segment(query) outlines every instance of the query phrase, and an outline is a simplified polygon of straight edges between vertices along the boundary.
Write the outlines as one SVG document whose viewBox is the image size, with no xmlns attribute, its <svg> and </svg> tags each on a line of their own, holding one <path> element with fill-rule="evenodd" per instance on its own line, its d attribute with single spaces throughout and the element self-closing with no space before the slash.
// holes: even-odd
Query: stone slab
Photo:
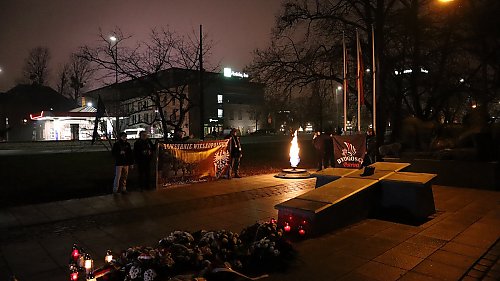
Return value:
<svg viewBox="0 0 500 281">
<path fill-rule="evenodd" d="M 349 174 L 344 177 L 348 178 L 367 179 L 376 180 L 380 180 L 385 178 L 389 176 L 394 173 L 394 171 L 388 170 L 379 170 L 375 169 L 374 173 L 371 175 L 365 176 L 363 175 L 364 171 L 364 169 L 359 169 L 354 172 Z"/>
<path fill-rule="evenodd" d="M 382 190 L 381 207 L 384 209 L 390 210 L 398 213 L 402 216 L 407 216 L 412 219 L 422 220 L 435 213 L 435 205 L 433 195 L 431 181 L 437 176 L 434 174 L 429 174 L 405 172 L 395 172 L 382 179 L 381 180 L 381 192 Z"/>
<path fill-rule="evenodd" d="M 325 202 L 329 203 L 334 204 L 343 200 L 346 198 L 355 194 L 377 183 L 377 181 L 372 179 L 351 178 L 345 177 L 334 181 L 318 189 L 312 190 L 297 197 L 297 198 L 302 199 L 321 202 Z"/>
<path fill-rule="evenodd" d="M 312 176 L 316 178 L 316 183 L 315 188 L 317 188 L 325 185 L 326 184 L 345 176 L 352 173 L 356 172 L 356 169 L 340 168 L 327 168 L 312 174 Z"/>
<path fill-rule="evenodd" d="M 411 165 L 410 163 L 389 162 L 388 162 L 377 162 L 370 165 L 368 166 L 373 167 L 375 167 L 375 170 L 397 171 L 399 171 Z"/>
<path fill-rule="evenodd" d="M 281 210 L 290 209 L 297 209 L 302 210 L 305 212 L 317 213 L 318 212 L 324 208 L 332 204 L 327 202 L 314 201 L 305 199 L 297 198 L 293 198 L 275 206 L 275 209 Z"/>
<path fill-rule="evenodd" d="M 434 174 L 426 173 L 404 172 L 396 172 L 382 179 L 383 183 L 385 181 L 393 181 L 404 182 L 420 184 L 425 184 L 433 180 L 438 175 Z"/>
</svg>

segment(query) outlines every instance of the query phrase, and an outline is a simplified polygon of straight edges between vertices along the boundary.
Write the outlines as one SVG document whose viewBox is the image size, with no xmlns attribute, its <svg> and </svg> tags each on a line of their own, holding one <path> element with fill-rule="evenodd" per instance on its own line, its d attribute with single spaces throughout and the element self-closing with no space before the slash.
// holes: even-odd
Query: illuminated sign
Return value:
<svg viewBox="0 0 500 281">
<path fill-rule="evenodd" d="M 225 77 L 234 77 L 247 78 L 250 76 L 246 73 L 233 71 L 232 70 L 231 68 L 224 68 L 223 73 Z"/>
<path fill-rule="evenodd" d="M 44 111 L 41 111 L 40 115 L 34 116 L 36 115 L 30 114 L 30 119 L 33 120 L 37 120 L 42 118 L 43 116 L 44 118 Z"/>
</svg>

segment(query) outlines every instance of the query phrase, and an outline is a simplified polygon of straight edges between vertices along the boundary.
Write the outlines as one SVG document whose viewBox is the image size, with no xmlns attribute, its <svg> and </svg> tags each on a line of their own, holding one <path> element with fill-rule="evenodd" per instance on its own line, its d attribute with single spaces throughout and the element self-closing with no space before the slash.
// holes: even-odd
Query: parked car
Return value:
<svg viewBox="0 0 500 281">
<path fill-rule="evenodd" d="M 126 129 L 123 131 L 127 134 L 127 138 L 130 139 L 136 139 L 140 138 L 140 132 L 146 130 L 143 128 L 136 128 L 134 129 Z"/>
</svg>

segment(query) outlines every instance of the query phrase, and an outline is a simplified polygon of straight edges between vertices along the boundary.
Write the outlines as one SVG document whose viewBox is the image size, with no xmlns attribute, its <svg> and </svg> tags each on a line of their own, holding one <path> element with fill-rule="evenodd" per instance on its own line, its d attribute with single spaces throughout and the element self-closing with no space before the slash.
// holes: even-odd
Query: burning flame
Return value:
<svg viewBox="0 0 500 281">
<path fill-rule="evenodd" d="M 296 168 L 298 165 L 300 161 L 299 154 L 300 149 L 299 148 L 297 140 L 297 131 L 295 131 L 294 136 L 291 142 L 290 152 L 289 153 L 290 159 L 290 163 L 292 167 L 292 168 Z"/>
</svg>

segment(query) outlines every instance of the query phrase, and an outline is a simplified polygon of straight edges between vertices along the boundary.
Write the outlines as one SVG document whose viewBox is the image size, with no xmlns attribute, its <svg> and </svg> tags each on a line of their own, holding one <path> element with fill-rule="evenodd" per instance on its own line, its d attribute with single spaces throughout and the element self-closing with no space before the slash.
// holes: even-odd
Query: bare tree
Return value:
<svg viewBox="0 0 500 281">
<path fill-rule="evenodd" d="M 139 86 L 145 97 L 151 101 L 159 116 L 164 133 L 164 138 L 167 138 L 166 128 L 181 129 L 186 119 L 188 111 L 199 104 L 188 93 L 188 86 L 198 80 L 195 70 L 199 70 L 200 43 L 196 36 L 183 36 L 168 28 L 152 28 L 148 41 L 137 42 L 128 48 L 129 42 L 132 37 L 123 33 L 119 29 L 114 32 L 117 41 L 111 42 L 101 33 L 99 46 L 93 47 L 86 46 L 82 48 L 82 57 L 95 64 L 102 74 L 100 78 L 108 81 L 116 76 L 116 80 L 134 80 Z M 203 56 L 207 57 L 211 49 L 211 43 L 206 41 L 206 34 L 204 40 Z M 173 70 L 174 79 L 161 74 L 166 70 Z M 170 112 L 166 111 L 167 106 L 174 109 Z"/>
<path fill-rule="evenodd" d="M 65 96 L 69 96 L 71 89 L 70 91 L 69 82 L 69 68 L 68 64 L 64 64 L 60 69 L 57 75 L 56 88 L 57 92 L 62 95 Z"/>
<path fill-rule="evenodd" d="M 23 72 L 24 78 L 29 81 L 33 84 L 42 85 L 46 85 L 48 79 L 49 73 L 48 65 L 50 58 L 49 48 L 39 46 L 35 48 L 31 49 L 29 54 L 25 61 Z"/>
<path fill-rule="evenodd" d="M 69 81 L 69 85 L 72 90 L 68 96 L 76 103 L 78 103 L 81 96 L 81 91 L 86 85 L 89 80 L 93 75 L 94 71 L 91 67 L 90 62 L 80 55 L 76 54 L 72 54 L 70 57 L 70 61 L 68 67 Z"/>
<path fill-rule="evenodd" d="M 251 72 L 262 82 L 274 84 L 283 90 L 275 92 L 282 96 L 293 92 L 289 88 L 303 88 L 320 81 L 329 81 L 342 83 L 342 38 L 345 33 L 348 55 L 348 93 L 355 93 L 355 31 L 359 30 L 365 65 L 371 65 L 372 25 L 375 31 L 375 37 L 377 74 L 377 123 L 379 142 L 383 141 L 386 125 L 390 120 L 393 125 L 393 133 L 397 133 L 397 122 L 405 116 L 412 115 L 424 120 L 437 120 L 450 104 L 449 100 L 461 96 L 464 90 L 464 84 L 459 83 L 461 76 L 472 71 L 470 63 L 460 58 L 468 55 L 458 48 L 464 42 L 461 20 L 453 20 L 442 12 L 435 1 L 425 0 L 362 0 L 358 1 L 346 0 L 286 0 L 282 6 L 282 11 L 277 19 L 270 47 L 262 50 L 255 50 L 255 60 L 250 67 Z M 370 81 L 364 81 L 366 108 L 371 111 L 371 95 L 373 91 Z M 370 73 L 366 78 L 372 78 Z"/>
</svg>

